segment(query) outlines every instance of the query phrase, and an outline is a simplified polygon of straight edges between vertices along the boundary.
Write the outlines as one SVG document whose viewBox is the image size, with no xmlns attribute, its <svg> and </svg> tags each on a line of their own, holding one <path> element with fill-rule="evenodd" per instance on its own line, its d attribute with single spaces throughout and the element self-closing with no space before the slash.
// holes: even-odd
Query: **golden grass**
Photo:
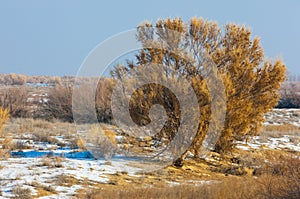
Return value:
<svg viewBox="0 0 300 199">
<path fill-rule="evenodd" d="M 13 143 L 12 138 L 4 138 L 4 139 L 0 141 L 1 148 L 0 149 L 0 160 L 6 159 L 10 157 L 10 153 L 13 147 Z"/>
<path fill-rule="evenodd" d="M 300 198 L 300 154 L 277 150 L 260 150 L 255 152 L 249 151 L 235 150 L 231 156 L 225 156 L 221 157 L 216 154 L 212 153 L 210 160 L 197 160 L 189 159 L 185 161 L 182 168 L 178 168 L 171 166 L 159 172 L 139 174 L 138 176 L 131 176 L 126 173 L 118 173 L 109 175 L 109 184 L 97 184 L 96 188 L 78 192 L 78 198 L 91 198 L 95 199 L 108 198 L 142 198 L 192 198 L 225 199 L 230 198 L 234 199 L 243 198 Z M 175 182 L 172 187 L 168 182 Z"/>
<path fill-rule="evenodd" d="M 30 199 L 32 198 L 31 193 L 31 191 L 29 189 L 25 188 L 23 188 L 23 187 L 19 185 L 15 187 L 12 189 L 12 193 L 16 196 L 13 198 L 24 199 Z"/>
<path fill-rule="evenodd" d="M 294 179 L 294 181 L 290 180 L 290 176 L 271 174 L 265 174 L 255 178 L 250 176 L 236 177 L 232 176 L 224 177 L 222 180 L 196 186 L 194 185 L 175 185 L 177 186 L 162 185 L 158 186 L 154 184 L 150 187 L 145 187 L 147 186 L 142 184 L 139 186 L 121 186 L 117 184 L 104 185 L 97 189 L 87 191 L 78 195 L 78 198 L 104 199 L 105 198 L 125 199 L 134 198 L 146 199 L 151 198 L 160 198 L 164 199 L 171 198 L 180 198 L 184 199 L 193 198 L 222 199 L 259 198 L 299 198 L 300 194 L 298 178 Z"/>
<path fill-rule="evenodd" d="M 37 198 L 45 196 L 48 196 L 53 194 L 57 194 L 56 190 L 51 186 L 44 185 L 38 182 L 32 182 L 27 184 L 27 185 L 34 187 L 37 192 L 38 193 L 34 196 Z"/>
<path fill-rule="evenodd" d="M 60 174 L 62 175 L 58 175 L 55 180 L 55 184 L 59 186 L 65 186 L 70 187 L 77 184 L 80 184 L 79 180 L 72 176 L 64 174 Z"/>
<path fill-rule="evenodd" d="M 263 131 L 266 132 L 275 132 L 292 133 L 300 133 L 300 127 L 294 126 L 296 125 L 288 124 L 284 124 L 280 125 L 268 125 L 264 126 Z"/>
<path fill-rule="evenodd" d="M 41 167 L 45 167 L 43 166 L 50 168 L 59 168 L 63 167 L 62 163 L 64 160 L 64 158 L 60 157 L 43 157 L 40 161 L 40 162 L 37 166 Z"/>
<path fill-rule="evenodd" d="M 4 125 L 7 121 L 9 118 L 9 110 L 5 109 L 4 110 L 1 106 L 0 108 L 0 133 L 2 130 Z"/>
<path fill-rule="evenodd" d="M 52 121 L 48 121 L 40 119 L 24 118 L 11 118 L 11 119 L 7 124 L 3 130 L 3 135 L 7 136 L 8 135 L 18 135 L 22 136 L 25 133 L 37 134 L 44 133 L 48 135 L 48 136 L 65 135 L 65 136 L 72 135 L 74 136 L 76 133 L 76 128 L 75 124 L 57 121 L 57 120 Z"/>
</svg>

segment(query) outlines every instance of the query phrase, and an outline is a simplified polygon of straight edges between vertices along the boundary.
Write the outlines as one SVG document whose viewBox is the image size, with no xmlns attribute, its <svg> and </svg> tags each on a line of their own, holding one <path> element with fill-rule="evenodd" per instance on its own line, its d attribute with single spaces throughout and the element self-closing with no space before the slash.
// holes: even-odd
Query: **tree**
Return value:
<svg viewBox="0 0 300 199">
<path fill-rule="evenodd" d="M 207 83 L 204 78 L 205 72 L 203 65 L 202 53 L 209 55 L 216 65 L 225 88 L 226 98 L 226 110 L 225 123 L 214 149 L 217 153 L 226 152 L 232 149 L 236 140 L 242 140 L 258 134 L 264 120 L 264 114 L 274 107 L 278 103 L 280 83 L 285 80 L 285 64 L 280 60 L 266 60 L 258 36 L 252 39 L 251 31 L 243 25 L 228 24 L 223 28 L 218 26 L 216 22 L 209 21 L 194 17 L 186 24 L 179 18 L 158 20 L 155 24 L 145 22 L 137 27 L 137 38 L 144 48 L 136 54 L 136 61 L 132 61 L 125 65 L 115 67 L 111 73 L 116 79 L 121 79 L 124 75 L 129 75 L 134 69 L 150 64 L 160 65 L 166 68 L 170 67 L 177 71 L 178 76 L 183 76 L 190 82 L 198 100 L 200 115 L 197 133 L 189 149 L 196 156 L 200 155 L 203 142 L 209 127 L 209 121 L 211 117 L 211 100 L 215 96 L 211 96 Z M 138 89 L 133 94 L 130 103 L 130 113 L 133 120 L 141 125 L 145 125 L 151 121 L 147 115 L 152 104 L 161 104 L 165 109 L 169 118 L 162 130 L 155 135 L 157 139 L 164 137 L 170 140 L 175 136 L 177 128 L 180 124 L 180 106 L 172 94 L 165 88 L 155 85 L 149 85 Z M 176 78 L 171 80 L 176 81 Z"/>
</svg>

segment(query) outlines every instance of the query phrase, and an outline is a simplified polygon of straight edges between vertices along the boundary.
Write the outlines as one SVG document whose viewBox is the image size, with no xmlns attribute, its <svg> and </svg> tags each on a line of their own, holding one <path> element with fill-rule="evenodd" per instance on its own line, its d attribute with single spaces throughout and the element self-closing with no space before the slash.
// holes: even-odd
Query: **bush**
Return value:
<svg viewBox="0 0 300 199">
<path fill-rule="evenodd" d="M 97 117 L 99 122 L 110 123 L 111 123 L 112 119 L 111 101 L 112 93 L 115 83 L 114 79 L 110 78 L 101 78 L 97 86 L 96 95 L 96 105 Z"/>
<path fill-rule="evenodd" d="M 23 188 L 19 185 L 20 186 L 15 186 L 17 187 L 13 188 L 12 193 L 16 196 L 13 198 L 26 199 L 30 199 L 34 197 L 31 196 L 31 192 L 30 189 L 24 188 Z"/>
<path fill-rule="evenodd" d="M 59 85 L 51 89 L 48 95 L 48 101 L 43 104 L 42 113 L 43 117 L 46 119 L 58 119 L 67 122 L 72 122 L 73 120 L 72 107 L 72 85 L 64 86 Z"/>
<path fill-rule="evenodd" d="M 22 85 L 26 84 L 27 77 L 26 76 L 21 74 L 16 74 L 12 73 L 10 74 L 5 76 L 4 79 L 4 83 L 7 85 Z"/>
<path fill-rule="evenodd" d="M 55 87 L 50 91 L 48 96 L 49 100 L 45 102 L 41 111 L 41 115 L 46 119 L 58 119 L 62 121 L 69 122 L 73 122 L 73 116 L 72 103 L 78 101 L 82 104 L 87 101 L 87 98 L 91 98 L 95 99 L 95 103 L 96 112 L 99 123 L 100 122 L 110 123 L 112 119 L 111 104 L 111 98 L 112 92 L 114 85 L 114 80 L 111 78 L 101 78 L 98 83 L 96 92 L 95 96 L 90 96 L 85 92 L 89 89 L 84 89 L 88 86 L 88 81 L 80 87 L 81 94 L 76 99 L 72 98 L 73 90 L 72 85 L 59 85 Z M 95 122 L 90 119 L 91 112 L 95 111 L 95 110 L 84 110 L 79 113 L 77 122 L 79 121 L 85 123 Z"/>
<path fill-rule="evenodd" d="M 0 107 L 0 133 L 3 129 L 4 125 L 7 121 L 9 118 L 9 113 L 8 109 L 3 109 L 5 108 Z"/>
<path fill-rule="evenodd" d="M 6 89 L 6 87 L 1 93 L 0 100 L 0 104 L 3 108 L 8 109 L 11 116 L 14 117 L 27 117 L 29 113 L 29 111 L 27 105 L 28 92 L 27 87 L 23 86 L 19 87 L 14 87 Z"/>
<path fill-rule="evenodd" d="M 285 79 L 285 64 L 280 60 L 270 61 L 265 58 L 259 39 L 251 36 L 251 31 L 244 26 L 233 24 L 227 24 L 223 30 L 216 22 L 206 21 L 194 17 L 186 25 L 180 18 L 159 20 L 153 25 L 147 22 L 141 24 L 138 28 L 137 40 L 145 47 L 136 54 L 136 60 L 123 66 L 117 66 L 111 73 L 117 79 L 122 79 L 126 75 L 130 76 L 132 70 L 149 64 L 162 65 L 167 75 L 169 67 L 176 71 L 178 76 L 183 77 L 191 83 L 197 97 L 200 111 L 200 118 L 196 118 L 199 122 L 197 134 L 190 148 L 191 152 L 196 156 L 200 155 L 202 145 L 209 127 L 211 116 L 211 99 L 220 96 L 210 94 L 207 82 L 203 77 L 207 66 L 203 62 L 202 51 L 210 56 L 216 65 L 223 82 L 227 99 L 225 124 L 214 150 L 218 152 L 226 152 L 234 148 L 234 140 L 242 140 L 258 134 L 264 121 L 264 114 L 271 110 L 278 103 L 280 85 Z M 130 113 L 133 121 L 141 125 L 145 125 L 151 121 L 148 116 L 152 104 L 161 104 L 165 109 L 169 118 L 161 132 L 158 133 L 160 138 L 164 134 L 170 139 L 174 136 L 180 123 L 180 105 L 168 90 L 156 84 L 137 89 L 130 101 Z M 177 82 L 176 76 L 171 76 L 170 81 Z M 214 114 L 218 114 L 223 107 L 218 110 L 214 110 Z M 174 31 L 182 34 L 175 34 L 169 30 Z M 156 74 L 146 74 L 154 77 Z"/>
<path fill-rule="evenodd" d="M 0 141 L 0 160 L 2 159 L 6 159 L 6 158 L 10 157 L 10 153 L 13 145 L 12 143 L 12 139 L 10 138 L 5 138 L 5 139 Z M 0 107 L 0 133 L 2 133 L 3 128 L 5 123 L 6 123 L 9 118 L 9 111 Z M 0 137 L 2 137 L 2 134 L 0 134 L 1 135 Z"/>
</svg>

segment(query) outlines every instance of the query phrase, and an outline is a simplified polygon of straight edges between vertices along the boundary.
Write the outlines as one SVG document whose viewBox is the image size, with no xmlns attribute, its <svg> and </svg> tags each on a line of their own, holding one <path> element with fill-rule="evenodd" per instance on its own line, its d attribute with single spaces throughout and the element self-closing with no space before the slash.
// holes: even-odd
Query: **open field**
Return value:
<svg viewBox="0 0 300 199">
<path fill-rule="evenodd" d="M 265 124 L 262 133 L 247 142 L 237 142 L 237 149 L 231 153 L 222 157 L 218 154 L 212 152 L 204 159 L 195 160 L 188 158 L 181 169 L 171 166 L 152 172 L 145 172 L 139 169 L 140 161 L 117 154 L 110 159 L 101 158 L 96 160 L 85 148 L 84 141 L 79 138 L 74 124 L 56 121 L 50 122 L 41 120 L 13 118 L 6 125 L 1 135 L 0 166 L 0 192 L 1 198 L 126 198 L 134 197 L 143 198 L 173 198 L 178 196 L 182 198 L 196 198 L 200 196 L 206 198 L 243 198 L 250 197 L 266 198 L 290 196 L 299 196 L 299 192 L 292 193 L 299 186 L 300 128 L 300 110 L 275 110 L 267 115 Z M 124 144 L 122 136 L 115 127 L 103 123 L 103 128 L 110 130 L 109 137 L 120 145 Z M 239 191 L 231 192 L 239 186 Z M 274 186 L 279 186 L 276 193 Z M 157 166 L 153 163 L 153 167 Z"/>
</svg>

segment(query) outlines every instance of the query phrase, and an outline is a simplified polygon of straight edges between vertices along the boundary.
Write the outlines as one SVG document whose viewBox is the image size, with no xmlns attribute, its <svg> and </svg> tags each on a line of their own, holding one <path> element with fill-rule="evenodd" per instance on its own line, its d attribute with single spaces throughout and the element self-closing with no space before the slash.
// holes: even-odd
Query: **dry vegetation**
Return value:
<svg viewBox="0 0 300 199">
<path fill-rule="evenodd" d="M 236 149 L 231 154 L 223 155 L 216 153 L 211 153 L 208 159 L 187 159 L 181 168 L 171 166 L 166 168 L 162 171 L 151 173 L 142 173 L 132 176 L 127 173 L 117 173 L 109 175 L 109 183 L 96 183 L 77 179 L 71 175 L 66 175 L 62 174 L 53 179 L 53 183 L 60 186 L 71 187 L 74 185 L 81 185 L 86 187 L 85 189 L 77 192 L 76 198 L 200 198 L 299 198 L 300 176 L 300 167 L 299 152 L 289 152 L 282 150 L 278 150 L 266 149 L 245 151 Z M 76 132 L 73 124 L 58 122 L 50 122 L 42 120 L 24 119 L 17 118 L 10 121 L 3 130 L 2 137 L 7 137 L 4 135 L 13 135 L 14 131 L 19 137 L 28 133 L 33 133 L 37 140 L 55 143 L 59 141 L 53 139 L 52 135 L 64 135 L 72 139 L 75 146 L 85 146 L 81 139 L 71 137 Z M 288 134 L 291 135 L 299 135 L 299 128 L 289 125 L 274 125 L 266 126 L 261 136 L 278 137 Z M 43 158 L 36 166 L 49 168 L 49 172 L 54 169 L 58 168 L 69 169 L 63 167 L 64 158 L 48 156 Z M 50 187 L 35 183 L 26 185 L 36 188 L 38 196 L 47 196 L 59 193 Z M 21 198 L 30 198 L 32 197 L 27 187 L 19 186 L 14 189 L 14 193 Z M 6 138 L 2 145 L 3 149 L 10 150 L 24 147 L 22 145 L 18 146 L 18 142 L 13 143 L 11 138 Z M 114 133 L 110 128 L 104 126 L 105 134 L 113 141 Z M 47 135 L 47 131 L 52 133 Z"/>
<path fill-rule="evenodd" d="M 21 186 L 17 186 L 13 188 L 12 193 L 16 196 L 13 198 L 18 199 L 16 198 L 21 199 L 30 199 L 34 197 L 31 196 L 31 192 L 28 188 L 24 188 Z"/>
<path fill-rule="evenodd" d="M 232 175 L 227 172 L 233 169 L 231 165 L 224 162 L 207 162 L 191 160 L 187 161 L 184 167 L 179 169 L 172 167 L 167 168 L 164 173 L 148 174 L 141 177 L 131 178 L 125 174 L 113 176 L 111 183 L 108 185 L 98 185 L 98 188 L 91 190 L 83 190 L 78 193 L 78 198 L 146 198 L 209 198 L 213 199 L 222 198 L 229 198 L 233 199 L 246 198 L 263 198 L 267 199 L 276 198 L 293 198 L 295 199 L 300 197 L 300 160 L 282 152 L 271 151 L 273 152 L 266 152 L 262 158 L 267 158 L 271 153 L 277 157 L 267 163 L 263 163 L 262 167 L 257 170 L 250 169 L 253 165 L 244 166 L 239 168 L 246 172 L 232 172 Z M 171 182 L 175 179 L 177 183 L 169 185 L 165 182 Z M 197 181 L 197 179 L 211 179 L 208 181 Z M 257 164 L 257 161 L 250 164 Z M 220 166 L 225 169 L 220 170 Z"/>
<path fill-rule="evenodd" d="M 205 49 L 217 64 L 226 87 L 227 107 L 225 126 L 214 150 L 210 152 L 207 158 L 199 158 L 200 147 L 207 131 L 211 108 L 209 104 L 211 98 L 205 81 L 200 75 L 203 71 L 197 67 L 198 49 L 192 55 L 194 60 L 188 62 L 183 58 L 173 53 L 151 48 L 141 50 L 136 56 L 138 63 L 128 62 L 128 66 L 120 66 L 111 71 L 115 79 L 111 78 L 103 78 L 99 81 L 95 98 L 95 105 L 98 121 L 104 122 L 101 134 L 94 124 L 89 124 L 89 112 L 81 114 L 83 125 L 92 125 L 89 137 L 94 140 L 95 151 L 90 148 L 95 158 L 105 156 L 105 166 L 112 166 L 108 159 L 116 153 L 118 145 L 134 148 L 135 152 L 148 152 L 151 141 L 172 140 L 180 123 L 180 106 L 174 102 L 175 97 L 169 94 L 169 90 L 159 86 L 142 87 L 132 93 L 130 113 L 134 121 L 143 125 L 152 120 L 147 115 L 153 104 L 162 104 L 166 110 L 169 120 L 161 131 L 154 136 L 143 139 L 133 138 L 124 132 L 118 132 L 114 127 L 106 128 L 112 121 L 111 99 L 116 80 L 122 78 L 124 73 L 141 64 L 154 63 L 167 63 L 187 77 L 195 90 L 201 111 L 201 120 L 196 118 L 199 125 L 196 137 L 190 148 L 181 158 L 178 163 L 156 172 L 130 174 L 126 172 L 107 173 L 108 182 L 98 182 L 62 173 L 55 175 L 55 179 L 46 179 L 55 186 L 71 188 L 76 185 L 82 185 L 83 189 L 74 194 L 76 198 L 212 198 L 229 198 L 233 199 L 244 198 L 296 198 L 300 198 L 300 151 L 288 149 L 274 150 L 268 147 L 257 149 L 242 150 L 234 147 L 237 142 L 258 135 L 263 123 L 265 114 L 276 105 L 279 98 L 278 91 L 280 84 L 285 78 L 285 65 L 279 60 L 274 62 L 264 61 L 264 54 L 258 38 L 252 38 L 251 31 L 243 26 L 228 24 L 223 31 L 214 22 L 193 18 L 188 24 L 184 24 L 181 19 L 160 20 L 155 24 L 146 23 L 140 26 L 138 38 L 140 42 L 147 43 L 157 29 L 161 29 L 161 39 L 168 41 L 163 35 L 168 33 L 168 29 L 174 29 L 196 38 L 196 47 Z M 39 145 L 36 149 L 32 142 L 51 146 L 47 150 L 68 147 L 76 152 L 87 150 L 87 141 L 77 135 L 72 110 L 72 100 L 74 77 L 28 77 L 24 75 L 10 74 L 0 76 L 0 156 L 0 160 L 9 161 L 13 151 L 21 152 L 28 149 L 39 151 L 46 150 Z M 277 123 L 270 123 L 262 128 L 260 139 L 265 140 L 287 136 L 292 140 L 293 144 L 299 146 L 300 140 L 300 127 L 291 123 L 299 123 L 300 111 L 294 111 L 295 120 L 278 122 L 279 118 L 273 118 Z M 35 198 L 60 193 L 53 187 L 36 181 L 14 186 L 11 191 L 15 198 L 33 198 L 30 187 L 36 190 Z M 299 99 L 300 85 L 294 82 L 282 86 L 279 108 L 300 108 Z M 39 169 L 45 168 L 49 172 L 72 168 L 65 168 L 67 158 L 57 157 L 48 152 L 37 164 L 32 164 L 28 169 L 37 175 Z M 184 52 L 181 46 L 182 38 L 171 38 L 171 41 L 178 40 L 176 50 Z M 116 142 L 116 135 L 122 135 L 123 143 Z M 84 100 L 87 93 L 83 92 L 78 100 Z M 4 169 L 10 165 L 0 165 L 0 171 Z M 93 172 L 94 168 L 92 166 L 84 169 Z M 35 84 L 48 84 L 37 88 Z M 153 27 L 148 33 L 146 27 Z M 18 180 L 18 176 L 9 180 Z M 184 159 L 189 152 L 189 158 Z"/>
</svg>

